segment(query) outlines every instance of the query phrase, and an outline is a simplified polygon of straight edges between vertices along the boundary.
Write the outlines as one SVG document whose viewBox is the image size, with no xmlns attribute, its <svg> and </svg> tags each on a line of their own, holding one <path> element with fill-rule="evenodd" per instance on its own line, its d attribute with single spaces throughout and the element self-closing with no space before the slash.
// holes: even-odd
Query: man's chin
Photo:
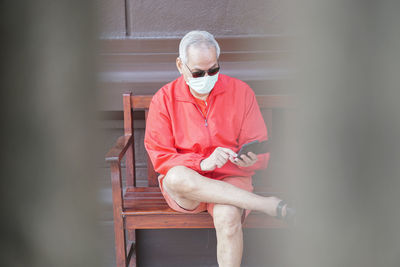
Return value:
<svg viewBox="0 0 400 267">
<path fill-rule="evenodd" d="M 210 94 L 208 93 L 204 94 L 200 94 L 198 93 L 193 89 L 189 87 L 190 89 L 190 91 L 194 97 L 199 98 L 204 98 L 208 96 Z"/>
</svg>

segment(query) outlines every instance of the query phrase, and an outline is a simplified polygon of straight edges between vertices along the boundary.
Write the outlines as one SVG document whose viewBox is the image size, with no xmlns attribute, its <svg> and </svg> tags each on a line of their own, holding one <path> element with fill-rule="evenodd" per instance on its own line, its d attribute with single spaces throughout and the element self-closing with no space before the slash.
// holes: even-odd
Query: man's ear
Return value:
<svg viewBox="0 0 400 267">
<path fill-rule="evenodd" d="M 178 57 L 176 59 L 176 65 L 179 72 L 181 75 L 183 72 L 183 64 L 182 60 Z"/>
</svg>

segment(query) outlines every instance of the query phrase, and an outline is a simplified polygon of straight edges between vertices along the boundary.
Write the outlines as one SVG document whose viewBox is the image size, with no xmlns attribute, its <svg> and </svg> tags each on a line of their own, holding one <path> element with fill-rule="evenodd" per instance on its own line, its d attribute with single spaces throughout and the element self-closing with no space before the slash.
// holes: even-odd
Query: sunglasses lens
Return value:
<svg viewBox="0 0 400 267">
<path fill-rule="evenodd" d="M 197 71 L 192 73 L 193 78 L 197 78 L 202 77 L 205 75 L 205 71 Z"/>
<path fill-rule="evenodd" d="M 206 71 L 197 71 L 195 72 L 191 72 L 193 78 L 195 78 L 204 77 L 206 72 Z M 207 73 L 209 76 L 213 76 L 219 72 L 220 68 L 221 67 L 218 67 L 208 70 Z"/>
<path fill-rule="evenodd" d="M 220 68 L 221 67 L 217 67 L 217 68 L 212 69 L 207 72 L 209 76 L 213 76 L 218 73 L 218 72 Z"/>
</svg>

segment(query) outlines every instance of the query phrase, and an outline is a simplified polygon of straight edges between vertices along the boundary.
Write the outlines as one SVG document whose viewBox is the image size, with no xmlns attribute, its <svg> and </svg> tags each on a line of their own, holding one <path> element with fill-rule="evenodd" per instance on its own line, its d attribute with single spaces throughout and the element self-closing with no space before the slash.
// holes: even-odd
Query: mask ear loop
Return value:
<svg viewBox="0 0 400 267">
<path fill-rule="evenodd" d="M 192 72 L 189 67 L 188 67 L 186 63 L 184 63 L 187 68 L 190 72 L 192 76 L 192 78 L 200 78 L 205 76 L 206 71 L 201 70 L 201 71 L 196 72 Z M 198 77 L 193 77 L 195 76 L 194 73 L 200 73 L 199 75 L 195 75 Z"/>
</svg>

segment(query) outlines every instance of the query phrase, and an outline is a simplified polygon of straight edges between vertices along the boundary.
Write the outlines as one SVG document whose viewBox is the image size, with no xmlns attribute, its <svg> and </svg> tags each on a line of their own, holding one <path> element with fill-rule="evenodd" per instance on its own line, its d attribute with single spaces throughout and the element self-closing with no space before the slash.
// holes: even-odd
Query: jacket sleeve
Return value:
<svg viewBox="0 0 400 267">
<path fill-rule="evenodd" d="M 170 118 L 165 101 L 161 100 L 159 95 L 156 94 L 153 98 L 150 106 L 146 124 L 146 129 L 144 142 L 145 146 L 156 172 L 165 175 L 169 169 L 175 166 L 184 166 L 199 172 L 201 171 L 200 167 L 200 163 L 204 158 L 200 154 L 192 153 L 178 153 L 175 147 L 175 139 L 172 132 L 172 127 Z"/>
<path fill-rule="evenodd" d="M 246 98 L 246 110 L 244 118 L 242 124 L 238 141 L 240 147 L 245 144 L 252 141 L 256 140 L 260 141 L 268 140 L 268 136 L 267 129 L 258 104 L 254 93 L 250 88 L 250 92 Z M 266 153 L 257 155 L 258 159 L 254 165 L 247 167 L 242 167 L 238 166 L 239 168 L 244 170 L 251 171 L 267 168 L 270 156 L 270 153 Z"/>
</svg>

